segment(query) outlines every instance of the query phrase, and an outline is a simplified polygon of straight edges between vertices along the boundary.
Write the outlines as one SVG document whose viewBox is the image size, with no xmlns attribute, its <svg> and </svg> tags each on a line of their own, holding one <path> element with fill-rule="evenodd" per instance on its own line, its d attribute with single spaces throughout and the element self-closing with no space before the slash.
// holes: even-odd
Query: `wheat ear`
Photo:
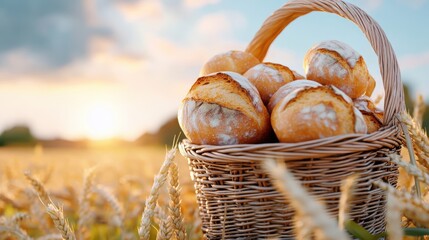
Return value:
<svg viewBox="0 0 429 240">
<path fill-rule="evenodd" d="M 396 198 L 396 196 L 389 192 L 387 193 L 386 214 L 386 224 L 387 222 L 386 228 L 389 238 L 389 240 L 402 240 L 403 238 L 403 233 L 401 223 L 401 205 L 400 201 Z"/>
<path fill-rule="evenodd" d="M 349 214 L 351 203 L 353 199 L 353 194 L 356 187 L 358 175 L 351 175 L 344 180 L 341 185 L 341 193 L 339 205 L 339 216 L 338 214 L 339 228 L 344 230 L 344 226 L 345 222 L 349 219 Z"/>
<path fill-rule="evenodd" d="M 410 175 L 415 177 L 420 181 L 428 185 L 429 185 L 429 174 L 426 173 L 419 169 L 418 167 L 408 163 L 402 160 L 401 156 L 397 154 L 390 154 L 389 157 L 391 161 L 401 167 Z"/>
<path fill-rule="evenodd" d="M 408 129 L 413 140 L 415 153 L 416 154 L 418 158 L 418 162 L 428 170 L 429 170 L 429 139 L 426 133 L 421 127 L 419 124 L 417 124 L 409 114 L 404 112 L 398 116 L 399 120 L 408 127 Z"/>
<path fill-rule="evenodd" d="M 115 226 L 121 228 L 121 231 L 123 227 L 124 215 L 123 208 L 116 197 L 104 187 L 100 186 L 96 186 L 98 187 L 93 188 L 94 192 L 95 192 L 105 200 L 113 210 L 114 214 L 113 220 L 112 221 Z"/>
<path fill-rule="evenodd" d="M 10 224 L 14 225 L 18 225 L 25 220 L 30 218 L 30 216 L 26 213 L 17 213 L 13 215 L 10 221 Z"/>
<path fill-rule="evenodd" d="M 416 209 L 420 209 L 420 214 L 425 214 L 429 216 L 429 204 L 425 202 L 421 199 L 407 192 L 400 190 L 395 189 L 394 187 L 386 183 L 379 180 L 373 183 L 381 189 L 393 195 L 398 199 L 403 202 L 412 204 Z"/>
<path fill-rule="evenodd" d="M 423 96 L 420 94 L 419 94 L 416 101 L 414 105 L 413 118 L 417 124 L 418 123 L 420 126 L 422 123 L 424 114 L 426 109 L 426 105 L 424 101 Z"/>
<path fill-rule="evenodd" d="M 89 223 L 92 218 L 92 215 L 90 209 L 90 200 L 89 202 L 91 192 L 94 185 L 95 171 L 95 167 L 86 170 L 84 174 L 83 183 L 83 188 L 81 193 L 79 197 L 79 206 L 78 213 L 79 217 L 78 222 L 78 231 L 79 239 L 84 239 L 85 237 L 87 228 Z"/>
<path fill-rule="evenodd" d="M 65 240 L 76 240 L 76 238 L 66 219 L 64 217 L 62 209 L 57 208 L 54 204 L 50 203 L 49 203 L 46 208 L 48 213 L 53 221 L 55 226 L 60 232 L 62 236 Z"/>
<path fill-rule="evenodd" d="M 330 216 L 326 209 L 317 201 L 311 196 L 305 190 L 287 169 L 284 164 L 280 167 L 276 164 L 274 160 L 267 160 L 263 162 L 265 168 L 273 179 L 275 184 L 280 191 L 287 196 L 295 210 L 317 230 L 320 230 L 320 235 L 321 239 L 332 240 L 350 239 L 348 235 L 343 231 L 339 229 L 336 220 Z"/>
<path fill-rule="evenodd" d="M 176 145 L 171 150 L 166 153 L 166 156 L 164 161 L 159 172 L 154 179 L 154 183 L 151 189 L 149 197 L 146 200 L 146 206 L 144 211 L 142 215 L 141 222 L 138 231 L 140 239 L 147 240 L 150 238 L 150 234 L 151 220 L 154 214 L 157 198 L 158 200 L 160 188 L 164 185 L 168 175 L 168 171 L 172 162 L 173 162 L 176 152 Z"/>
<path fill-rule="evenodd" d="M 32 238 L 27 235 L 22 229 L 14 227 L 0 225 L 0 232 L 0 236 L 4 236 L 1 233 L 11 234 L 12 235 L 16 237 L 20 240 L 32 240 Z"/>
<path fill-rule="evenodd" d="M 159 225 L 159 229 L 157 235 L 157 240 L 168 240 L 172 238 L 173 232 L 170 230 L 172 230 L 170 217 L 164 219 L 162 219 Z"/>
<path fill-rule="evenodd" d="M 184 223 L 184 221 L 181 210 L 181 203 L 180 194 L 179 177 L 178 168 L 177 164 L 173 162 L 170 167 L 169 174 L 170 178 L 169 191 L 170 202 L 169 211 L 171 219 L 171 223 L 175 235 L 178 240 L 186 240 L 186 229 Z"/>
<path fill-rule="evenodd" d="M 24 174 L 31 184 L 33 188 L 37 193 L 39 197 L 43 204 L 47 204 L 51 202 L 51 200 L 46 190 L 41 182 L 31 176 L 29 172 L 25 172 Z"/>
</svg>

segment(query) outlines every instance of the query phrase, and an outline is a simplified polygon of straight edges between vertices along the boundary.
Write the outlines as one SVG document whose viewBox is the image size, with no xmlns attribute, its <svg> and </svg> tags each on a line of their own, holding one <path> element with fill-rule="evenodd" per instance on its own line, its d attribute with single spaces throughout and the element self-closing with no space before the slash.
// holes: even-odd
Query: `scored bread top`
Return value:
<svg viewBox="0 0 429 240">
<path fill-rule="evenodd" d="M 310 49 L 310 51 L 314 51 L 320 49 L 328 50 L 330 52 L 334 52 L 338 54 L 343 59 L 347 61 L 348 65 L 352 68 L 355 66 L 358 61 L 358 60 L 362 58 L 362 56 L 351 47 L 347 44 L 336 40 L 330 40 L 328 41 L 324 41 L 314 46 Z"/>
<path fill-rule="evenodd" d="M 362 56 L 349 46 L 347 44 L 337 41 L 326 41 L 316 45 L 307 52 L 304 58 L 304 68 L 307 78 L 314 80 L 325 85 L 333 85 L 339 88 L 351 97 L 356 98 L 365 94 L 368 90 L 368 95 L 372 89 L 367 89 L 369 80 L 369 73 L 367 69 L 366 64 Z"/>
<path fill-rule="evenodd" d="M 203 66 L 200 71 L 200 76 L 204 76 L 213 73 L 223 71 L 231 71 L 236 72 L 240 74 L 244 74 L 247 70 L 256 65 L 260 63 L 259 60 L 250 53 L 236 50 L 232 50 L 230 51 L 218 54 L 209 59 Z"/>
<path fill-rule="evenodd" d="M 311 80 L 302 79 L 300 80 L 296 80 L 289 83 L 285 85 L 278 89 L 276 93 L 272 96 L 268 104 L 268 109 L 270 113 L 273 109 L 274 109 L 275 105 L 279 102 L 286 96 L 290 93 L 297 89 L 302 88 L 306 89 L 314 87 L 323 86 L 319 83 Z"/>
<path fill-rule="evenodd" d="M 232 72 L 220 72 L 201 77 L 194 83 L 184 101 L 191 99 L 191 100 L 211 103 L 216 104 L 229 109 L 239 111 L 257 121 L 261 126 L 262 122 L 262 118 L 257 115 L 266 110 L 259 95 L 257 90 L 246 78 L 239 74 Z"/>
<path fill-rule="evenodd" d="M 336 95 L 341 99 L 350 105 L 350 106 L 353 110 L 354 120 L 354 127 L 355 133 L 367 133 L 367 128 L 362 114 L 358 109 L 353 106 L 353 102 L 352 99 L 343 92 L 334 86 L 331 85 L 327 86 L 305 87 L 303 87 L 295 89 L 284 97 L 274 108 L 278 108 L 281 112 L 281 109 L 285 109 L 286 108 L 288 104 L 292 103 L 297 96 L 302 92 L 311 89 L 318 89 L 322 88 L 327 90 L 326 91 L 330 92 Z"/>
</svg>

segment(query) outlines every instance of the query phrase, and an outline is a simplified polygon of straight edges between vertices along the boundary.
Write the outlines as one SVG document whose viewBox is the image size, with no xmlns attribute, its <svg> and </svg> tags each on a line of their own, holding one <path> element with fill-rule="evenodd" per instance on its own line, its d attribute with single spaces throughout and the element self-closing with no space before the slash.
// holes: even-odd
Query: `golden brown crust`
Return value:
<svg viewBox="0 0 429 240">
<path fill-rule="evenodd" d="M 294 75 L 292 71 L 287 67 L 279 64 L 273 63 L 262 63 L 253 67 L 247 71 L 244 75 L 258 90 L 263 101 L 265 105 L 268 103 L 271 97 L 279 88 L 288 83 L 294 80 Z"/>
<path fill-rule="evenodd" d="M 298 91 L 294 91 L 274 107 L 271 116 L 271 124 L 280 142 L 293 143 L 312 140 L 327 137 L 356 132 L 356 117 L 353 106 L 349 103 L 341 96 L 337 94 L 329 86 L 320 86 L 322 87 L 309 88 Z"/>
<path fill-rule="evenodd" d="M 285 97 L 290 93 L 298 89 L 303 88 L 309 88 L 321 86 L 322 85 L 317 82 L 313 81 L 304 79 L 300 79 L 289 83 L 285 85 L 278 89 L 270 99 L 270 100 L 267 106 L 268 111 L 271 113 L 277 103 L 278 103 Z"/>
<path fill-rule="evenodd" d="M 319 46 L 317 46 L 308 51 L 304 59 L 304 67 L 306 74 L 306 78 L 319 82 L 325 85 L 334 85 L 352 98 L 356 98 L 362 96 L 367 90 L 369 75 L 364 59 L 351 48 L 336 41 L 331 41 L 341 45 L 342 48 L 337 50 L 333 48 L 324 48 L 323 43 Z M 344 56 L 345 51 L 350 55 Z M 345 59 L 346 56 L 350 59 Z"/>
<path fill-rule="evenodd" d="M 376 115 L 368 113 L 363 113 L 363 115 L 365 122 L 367 126 L 368 132 L 369 134 L 377 131 L 381 128 L 382 124 L 382 123 L 376 116 Z"/>
<path fill-rule="evenodd" d="M 271 131 L 269 115 L 259 96 L 255 87 L 246 79 L 242 76 L 235 73 L 227 72 L 223 72 L 201 77 L 197 80 L 183 101 L 178 114 L 179 123 L 187 138 L 194 143 L 199 144 L 220 145 L 250 143 L 260 143 L 264 141 L 268 138 Z"/>
<path fill-rule="evenodd" d="M 369 76 L 368 84 L 365 94 L 367 97 L 371 97 L 372 94 L 376 86 L 376 82 L 374 78 L 370 75 Z"/>
<path fill-rule="evenodd" d="M 297 72 L 296 71 L 292 71 L 294 75 L 294 80 L 300 80 L 305 79 L 305 77 Z"/>
<path fill-rule="evenodd" d="M 229 51 L 224 53 L 218 54 L 214 56 L 205 63 L 200 71 L 200 76 L 202 76 L 217 72 L 224 71 L 230 71 L 235 72 L 240 74 L 244 74 L 247 70 L 260 63 L 258 59 L 251 54 L 246 52 L 232 50 L 234 51 Z"/>
<path fill-rule="evenodd" d="M 377 108 L 375 104 L 371 101 L 371 99 L 365 96 L 364 96 L 354 100 L 354 105 L 363 115 L 368 128 L 368 133 L 371 133 L 376 131 L 382 126 L 383 118 L 383 114 L 384 116 L 383 110 Z"/>
</svg>

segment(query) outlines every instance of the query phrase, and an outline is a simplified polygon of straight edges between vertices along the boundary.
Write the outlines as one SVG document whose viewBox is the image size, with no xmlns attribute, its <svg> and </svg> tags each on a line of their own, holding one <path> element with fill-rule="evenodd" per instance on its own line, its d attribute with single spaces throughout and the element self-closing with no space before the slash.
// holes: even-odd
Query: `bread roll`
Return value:
<svg viewBox="0 0 429 240">
<path fill-rule="evenodd" d="M 295 80 L 295 76 L 294 72 L 287 67 L 279 64 L 266 62 L 268 63 L 261 63 L 249 69 L 244 75 L 253 85 L 255 85 L 260 94 L 264 104 L 268 104 L 271 97 L 279 88 L 288 83 Z"/>
<path fill-rule="evenodd" d="M 220 72 L 198 78 L 183 101 L 178 113 L 178 117 L 179 123 L 187 138 L 192 142 L 196 144 L 220 145 L 253 143 L 260 143 L 268 139 L 271 131 L 269 115 L 255 87 L 245 78 L 241 75 L 231 72 Z"/>
<path fill-rule="evenodd" d="M 294 79 L 297 80 L 305 79 L 305 77 L 295 71 L 292 71 L 294 75 Z"/>
<path fill-rule="evenodd" d="M 297 89 L 304 88 L 310 88 L 322 86 L 322 85 L 317 82 L 309 80 L 297 80 L 289 83 L 283 86 L 279 89 L 276 92 L 271 98 L 267 106 L 269 112 L 271 113 L 277 103 L 281 101 L 285 96 Z"/>
<path fill-rule="evenodd" d="M 353 99 L 362 96 L 367 90 L 368 82 L 370 77 L 364 60 L 361 55 L 345 43 L 333 40 L 322 42 L 316 45 L 307 52 L 304 59 L 304 67 L 307 79 L 310 79 L 318 82 L 324 85 L 333 85 L 340 89 Z"/>
<path fill-rule="evenodd" d="M 204 76 L 213 73 L 223 71 L 230 71 L 235 72 L 240 74 L 244 74 L 247 70 L 260 63 L 258 59 L 251 54 L 246 52 L 240 51 L 235 51 L 233 50 L 213 56 L 207 63 L 205 63 L 200 71 L 200 76 Z"/>
<path fill-rule="evenodd" d="M 297 89 L 289 94 L 278 103 L 274 108 L 271 117 L 271 121 L 274 131 L 280 142 L 293 143 L 312 140 L 344 134 L 359 133 L 366 133 L 367 129 L 362 114 L 354 107 L 351 99 L 338 89 L 332 86 L 320 86 L 312 88 L 303 88 Z"/>
<path fill-rule="evenodd" d="M 382 126 L 383 118 L 383 114 L 384 116 L 383 110 L 377 108 L 370 98 L 364 96 L 354 100 L 354 106 L 359 110 L 360 110 L 363 115 L 365 121 L 368 129 L 368 133 L 372 133 L 378 130 Z"/>
<path fill-rule="evenodd" d="M 367 88 L 365 94 L 365 96 L 370 97 L 371 97 L 372 94 L 375 88 L 376 84 L 376 82 L 374 78 L 370 75 L 369 74 L 369 79 Z"/>
</svg>

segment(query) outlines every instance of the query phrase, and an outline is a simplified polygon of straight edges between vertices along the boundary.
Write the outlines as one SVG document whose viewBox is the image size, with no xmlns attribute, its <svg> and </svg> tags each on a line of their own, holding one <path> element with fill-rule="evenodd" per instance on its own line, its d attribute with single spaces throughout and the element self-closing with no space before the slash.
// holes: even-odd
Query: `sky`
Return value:
<svg viewBox="0 0 429 240">
<path fill-rule="evenodd" d="M 275 0 L 64 0 L 1 0 L 0 8 L 0 131 L 18 124 L 28 125 L 37 137 L 74 139 L 85 138 L 101 139 L 116 136 L 132 141 L 146 131 L 155 131 L 168 119 L 175 116 L 179 105 L 198 75 L 200 67 L 212 56 L 230 50 L 244 50 L 265 19 L 287 1 Z M 412 87 L 413 93 L 420 93 L 429 99 L 429 9 L 429 0 L 356 0 L 351 2 L 366 11 L 381 25 L 392 45 L 398 59 L 403 81 Z M 362 54 L 371 73 L 377 81 L 376 94 L 381 94 L 383 89 L 376 55 L 362 33 L 354 24 L 335 15 L 324 13 L 312 13 L 296 20 L 287 27 L 272 45 L 265 60 L 283 64 L 303 74 L 302 61 L 306 51 L 318 42 L 333 39 L 345 42 Z"/>
</svg>

